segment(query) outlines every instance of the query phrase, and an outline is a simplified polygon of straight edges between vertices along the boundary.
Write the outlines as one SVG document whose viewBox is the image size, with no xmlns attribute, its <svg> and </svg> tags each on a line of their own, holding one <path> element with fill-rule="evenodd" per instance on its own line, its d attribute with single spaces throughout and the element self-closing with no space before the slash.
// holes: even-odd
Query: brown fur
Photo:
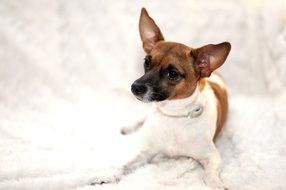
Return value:
<svg viewBox="0 0 286 190">
<path fill-rule="evenodd" d="M 215 139 L 218 135 L 222 129 L 226 120 L 228 111 L 228 104 L 227 91 L 216 83 L 214 82 L 209 81 L 204 78 L 203 78 L 199 80 L 199 90 L 202 91 L 208 83 L 214 92 L 217 100 L 217 126 L 215 134 L 213 139 Z M 217 75 L 221 78 L 221 77 L 218 73 L 214 73 Z"/>
<path fill-rule="evenodd" d="M 227 93 L 226 89 L 225 89 L 221 87 L 216 83 L 209 81 L 208 82 L 209 86 L 210 85 L 214 92 L 217 99 L 217 126 L 216 131 L 214 136 L 214 140 L 216 138 L 222 129 L 227 117 L 228 109 L 228 102 Z"/>
<path fill-rule="evenodd" d="M 193 59 L 190 54 L 191 48 L 182 44 L 171 42 L 160 41 L 154 47 L 150 54 L 152 57 L 152 62 L 156 68 L 156 66 L 165 69 L 171 64 L 180 72 L 186 76 L 180 80 L 173 85 L 169 85 L 170 81 L 166 80 L 164 87 L 169 89 L 167 91 L 172 93 L 168 99 L 170 100 L 179 99 L 185 98 L 191 96 L 194 91 L 199 77 L 197 73 L 194 69 L 193 63 Z"/>
</svg>

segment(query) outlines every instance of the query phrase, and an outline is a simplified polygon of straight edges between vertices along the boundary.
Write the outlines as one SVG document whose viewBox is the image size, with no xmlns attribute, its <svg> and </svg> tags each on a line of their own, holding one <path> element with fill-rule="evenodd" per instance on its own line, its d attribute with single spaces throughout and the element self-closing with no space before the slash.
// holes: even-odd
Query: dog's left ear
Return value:
<svg viewBox="0 0 286 190">
<path fill-rule="evenodd" d="M 157 42 L 161 40 L 164 40 L 163 36 L 159 28 L 154 21 L 148 14 L 148 13 L 145 8 L 142 8 L 139 23 L 139 30 L 141 39 L 143 43 L 143 48 L 146 53 L 149 54 Z"/>
<path fill-rule="evenodd" d="M 216 44 L 217 45 L 211 44 L 192 50 L 191 55 L 194 59 L 194 64 L 196 69 L 199 73 L 201 78 L 202 77 L 209 77 L 213 71 L 220 67 L 225 61 L 231 49 L 231 44 L 228 42 L 222 42 L 224 43 Z"/>
</svg>

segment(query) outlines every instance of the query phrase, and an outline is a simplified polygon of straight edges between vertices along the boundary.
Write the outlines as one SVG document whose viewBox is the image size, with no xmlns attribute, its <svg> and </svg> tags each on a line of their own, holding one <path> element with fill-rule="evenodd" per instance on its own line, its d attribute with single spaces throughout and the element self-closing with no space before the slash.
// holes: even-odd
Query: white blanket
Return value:
<svg viewBox="0 0 286 190">
<path fill-rule="evenodd" d="M 134 156 L 140 145 L 140 132 L 127 136 L 121 136 L 119 132 L 120 127 L 131 124 L 146 114 L 150 105 L 143 104 L 135 99 L 129 91 L 131 83 L 142 74 L 142 60 L 144 56 L 138 32 L 138 19 L 141 7 L 145 6 L 160 27 L 167 40 L 181 42 L 197 48 L 208 43 L 232 42 L 231 54 L 220 71 L 226 80 L 229 87 L 230 103 L 230 113 L 225 129 L 216 143 L 225 163 L 221 176 L 228 189 L 282 190 L 286 188 L 286 9 L 285 1 L 208 0 L 202 1 L 138 1 L 48 0 L 0 0 L 0 190 L 57 190 L 76 189 L 80 190 L 95 189 L 102 190 L 109 189 L 156 190 L 187 189 L 194 190 L 207 189 L 202 180 L 202 167 L 195 162 L 191 165 L 186 160 L 158 159 L 122 179 L 121 183 L 101 186 L 88 186 L 93 178 L 104 173 L 110 173 Z"/>
</svg>

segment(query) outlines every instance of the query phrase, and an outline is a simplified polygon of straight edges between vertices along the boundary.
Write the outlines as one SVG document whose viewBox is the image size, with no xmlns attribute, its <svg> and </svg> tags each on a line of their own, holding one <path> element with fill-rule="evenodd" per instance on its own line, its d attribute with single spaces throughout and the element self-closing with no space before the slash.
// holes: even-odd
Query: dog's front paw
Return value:
<svg viewBox="0 0 286 190">
<path fill-rule="evenodd" d="M 95 178 L 91 184 L 89 185 L 100 185 L 107 184 L 118 183 L 120 180 L 120 176 L 112 175 L 114 176 L 108 176 Z"/>
<path fill-rule="evenodd" d="M 108 169 L 97 170 L 94 174 L 94 176 L 97 176 L 91 181 L 90 185 L 97 185 L 108 184 L 117 183 L 119 182 L 121 178 L 121 174 L 120 170 L 112 168 L 106 168 Z"/>
<path fill-rule="evenodd" d="M 120 129 L 120 133 L 123 135 L 127 135 L 131 133 L 132 131 L 131 132 L 130 127 L 123 127 Z"/>
<path fill-rule="evenodd" d="M 219 175 L 215 175 L 205 174 L 203 179 L 206 185 L 210 187 L 215 190 L 227 190 L 222 182 L 218 176 Z"/>
</svg>

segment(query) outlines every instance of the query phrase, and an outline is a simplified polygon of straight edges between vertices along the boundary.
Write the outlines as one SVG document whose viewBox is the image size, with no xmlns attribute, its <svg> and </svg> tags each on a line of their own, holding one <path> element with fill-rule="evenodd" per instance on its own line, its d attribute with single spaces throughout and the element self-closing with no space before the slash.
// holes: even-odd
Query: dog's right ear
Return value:
<svg viewBox="0 0 286 190">
<path fill-rule="evenodd" d="M 143 44 L 143 48 L 146 53 L 149 54 L 155 45 L 158 41 L 164 40 L 163 36 L 159 28 L 154 21 L 148 14 L 147 10 L 144 8 L 142 8 L 139 22 L 139 30 L 141 39 Z"/>
</svg>

